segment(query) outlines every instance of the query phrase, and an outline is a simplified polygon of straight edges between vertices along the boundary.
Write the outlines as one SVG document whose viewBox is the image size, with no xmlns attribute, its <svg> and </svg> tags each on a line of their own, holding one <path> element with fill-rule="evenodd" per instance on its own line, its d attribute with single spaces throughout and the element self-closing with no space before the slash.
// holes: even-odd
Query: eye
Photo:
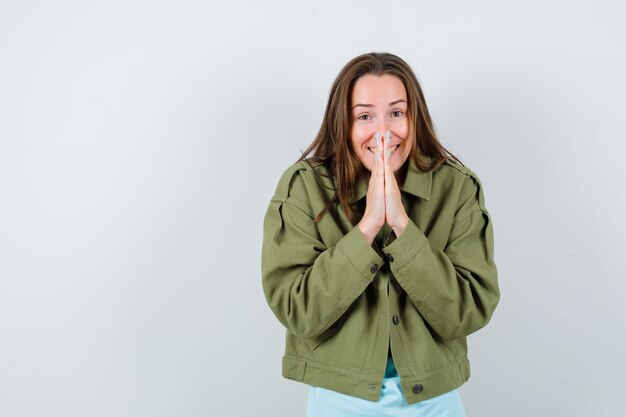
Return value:
<svg viewBox="0 0 626 417">
<path fill-rule="evenodd" d="M 403 113 L 402 111 L 396 111 L 392 112 L 392 114 L 394 117 L 400 117 L 404 114 Z"/>
<path fill-rule="evenodd" d="M 358 115 L 357 119 L 362 120 L 368 120 L 367 118 L 371 117 L 370 116 L 366 114 L 363 114 L 359 116 Z"/>
</svg>

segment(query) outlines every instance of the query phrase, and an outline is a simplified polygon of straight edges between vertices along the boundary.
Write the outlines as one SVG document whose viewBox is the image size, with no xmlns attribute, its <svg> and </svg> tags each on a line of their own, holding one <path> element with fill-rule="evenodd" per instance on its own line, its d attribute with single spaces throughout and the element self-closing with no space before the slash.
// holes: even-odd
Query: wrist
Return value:
<svg viewBox="0 0 626 417">
<path fill-rule="evenodd" d="M 363 235 L 370 245 L 372 244 L 377 234 L 379 229 L 378 230 L 374 227 L 371 226 L 366 223 L 360 221 L 357 225 Z"/>
<path fill-rule="evenodd" d="M 391 229 L 393 229 L 396 236 L 397 237 L 398 237 L 405 231 L 410 219 L 407 215 L 403 220 L 399 222 L 400 223 Z"/>
</svg>

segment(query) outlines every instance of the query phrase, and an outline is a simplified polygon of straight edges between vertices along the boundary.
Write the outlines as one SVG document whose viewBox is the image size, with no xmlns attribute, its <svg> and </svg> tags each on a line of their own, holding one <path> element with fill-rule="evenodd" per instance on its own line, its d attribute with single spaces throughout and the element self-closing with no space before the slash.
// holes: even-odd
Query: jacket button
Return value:
<svg viewBox="0 0 626 417">
<path fill-rule="evenodd" d="M 372 264 L 370 269 L 371 273 L 376 273 L 378 270 L 378 265 L 376 264 Z"/>
<path fill-rule="evenodd" d="M 387 257 L 390 262 L 393 262 L 394 260 L 394 258 L 392 254 L 387 254 Z"/>
<path fill-rule="evenodd" d="M 400 321 L 400 317 L 397 315 L 393 315 L 392 320 L 395 325 L 399 324 Z"/>
<path fill-rule="evenodd" d="M 413 393 L 417 394 L 422 392 L 423 390 L 423 385 L 421 384 L 415 384 L 412 388 Z"/>
</svg>

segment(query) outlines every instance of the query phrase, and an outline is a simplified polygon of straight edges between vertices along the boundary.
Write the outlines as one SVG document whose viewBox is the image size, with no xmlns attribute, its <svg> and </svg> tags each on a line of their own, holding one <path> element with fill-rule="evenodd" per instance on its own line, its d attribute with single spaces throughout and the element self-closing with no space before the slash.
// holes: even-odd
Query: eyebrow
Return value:
<svg viewBox="0 0 626 417">
<path fill-rule="evenodd" d="M 351 108 L 353 109 L 359 106 L 366 107 L 374 107 L 374 105 L 370 104 L 360 104 L 360 103 L 355 105 Z M 401 99 L 393 102 L 389 103 L 390 106 L 403 102 L 406 103 L 406 100 Z"/>
</svg>

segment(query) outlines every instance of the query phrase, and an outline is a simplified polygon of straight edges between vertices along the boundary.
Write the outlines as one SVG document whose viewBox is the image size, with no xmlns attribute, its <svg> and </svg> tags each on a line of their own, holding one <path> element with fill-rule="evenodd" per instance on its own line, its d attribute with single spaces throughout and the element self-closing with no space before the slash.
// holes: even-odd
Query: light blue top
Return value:
<svg viewBox="0 0 626 417">
<path fill-rule="evenodd" d="M 310 386 L 307 407 L 306 417 L 387 417 L 466 417 L 458 388 L 438 396 L 409 405 L 404 396 L 397 371 L 390 351 L 379 399 L 377 402 L 370 401 L 314 386 Z"/>
</svg>

